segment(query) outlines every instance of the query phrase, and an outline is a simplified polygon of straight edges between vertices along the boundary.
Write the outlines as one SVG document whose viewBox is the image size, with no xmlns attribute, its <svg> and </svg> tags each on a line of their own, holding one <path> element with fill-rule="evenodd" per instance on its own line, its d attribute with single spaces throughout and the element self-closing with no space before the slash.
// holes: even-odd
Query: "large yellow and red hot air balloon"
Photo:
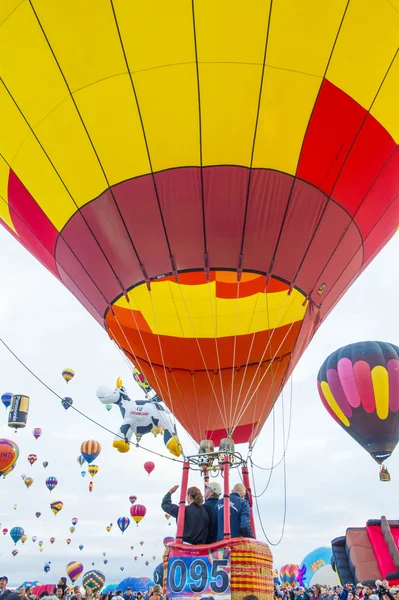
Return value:
<svg viewBox="0 0 399 600">
<path fill-rule="evenodd" d="M 194 438 L 219 440 L 231 433 L 237 443 L 255 439 L 285 382 L 321 323 L 353 282 L 393 235 L 399 224 L 399 113 L 397 106 L 399 83 L 398 31 L 399 11 L 388 0 L 338 0 L 326 4 L 311 0 L 250 1 L 218 0 L 131 2 L 100 0 L 46 2 L 10 0 L 0 8 L 0 196 L 0 217 L 6 229 L 60 280 L 104 327 Z"/>
</svg>

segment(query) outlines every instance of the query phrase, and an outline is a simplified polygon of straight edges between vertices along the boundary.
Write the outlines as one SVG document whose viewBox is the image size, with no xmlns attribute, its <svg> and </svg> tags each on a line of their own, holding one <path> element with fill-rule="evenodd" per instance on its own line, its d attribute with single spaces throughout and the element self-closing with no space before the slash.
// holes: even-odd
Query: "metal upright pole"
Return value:
<svg viewBox="0 0 399 600">
<path fill-rule="evenodd" d="M 188 484 L 189 468 L 189 461 L 184 461 L 182 474 L 182 478 L 180 494 L 179 509 L 177 523 L 177 530 L 176 539 L 178 542 L 182 542 L 183 538 L 184 525 L 185 519 L 185 507 L 187 491 Z"/>
<path fill-rule="evenodd" d="M 227 453 L 224 460 L 222 464 L 223 468 L 224 482 L 223 510 L 224 518 L 224 539 L 231 539 L 230 513 L 230 504 L 229 475 L 230 463 L 229 456 Z"/>
<path fill-rule="evenodd" d="M 256 539 L 256 533 L 254 516 L 253 511 L 253 500 L 251 488 L 250 483 L 248 466 L 246 464 L 242 466 L 242 471 L 243 483 L 248 493 L 249 498 L 250 514 L 250 518 L 252 529 L 255 537 Z"/>
</svg>

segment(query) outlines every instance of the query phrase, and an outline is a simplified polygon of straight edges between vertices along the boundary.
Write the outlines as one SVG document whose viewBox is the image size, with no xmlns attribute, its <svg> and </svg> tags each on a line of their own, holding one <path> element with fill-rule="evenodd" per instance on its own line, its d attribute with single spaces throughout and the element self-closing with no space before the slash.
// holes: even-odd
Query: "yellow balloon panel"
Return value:
<svg viewBox="0 0 399 600">
<path fill-rule="evenodd" d="M 24 2 L 15 10 L 1 27 L 0 44 L 0 75 L 27 121 L 32 128 L 45 117 L 68 96 L 68 91 L 35 16 L 29 2 Z"/>
<path fill-rule="evenodd" d="M 338 29 L 348 0 L 335 0 L 331 2 L 321 2 L 317 0 L 280 0 L 273 3 L 273 7 L 266 62 L 270 66 L 311 75 L 323 76 L 330 56 Z"/>
<path fill-rule="evenodd" d="M 221 0 L 217 2 L 210 0 L 199 0 L 194 3 L 198 57 L 199 63 L 232 63 L 263 64 L 270 5 L 270 0 L 248 0 L 244 3 L 239 0 Z"/>
<path fill-rule="evenodd" d="M 152 166 L 155 171 L 183 165 L 198 165 L 200 156 L 197 82 L 194 64 L 171 65 L 167 68 L 143 71 L 134 75 L 135 86 L 146 135 L 149 147 Z"/>
<path fill-rule="evenodd" d="M 34 0 L 34 7 L 41 25 L 45 31 L 51 50 L 55 53 L 58 62 L 72 92 L 102 79 L 127 71 L 112 11 L 111 3 L 104 0 L 68 0 L 68 2 L 50 2 L 46 0 Z"/>
<path fill-rule="evenodd" d="M 265 71 L 259 115 L 253 164 L 254 168 L 272 168 L 295 174 L 303 140 L 311 113 L 321 84 L 321 78 L 300 73 L 266 67 Z"/>
<path fill-rule="evenodd" d="M 396 142 L 397 144 L 399 140 L 399 125 L 398 110 L 399 88 L 399 53 L 398 53 L 381 88 L 370 112 L 378 121 L 384 124 Z"/>
<path fill-rule="evenodd" d="M 390 65 L 398 48 L 399 38 L 399 14 L 389 2 L 370 0 L 351 0 L 334 51 L 327 73 L 327 78 L 333 83 L 352 97 L 366 109 L 369 109 Z M 382 117 L 381 122 L 384 127 L 388 125 Z"/>
<path fill-rule="evenodd" d="M 9 169 L 8 165 L 0 155 L 0 217 L 14 232 L 15 230 L 12 222 L 8 205 L 7 200 L 7 192 L 9 173 Z"/>
<path fill-rule="evenodd" d="M 114 4 L 118 25 L 122 36 L 124 49 L 131 72 L 135 72 L 169 65 L 195 62 L 192 7 L 191 3 L 184 0 L 175 0 L 171 3 L 164 0 L 152 0 L 148 2 L 128 2 L 124 0 L 115 0 Z"/>
<path fill-rule="evenodd" d="M 262 69 L 261 65 L 208 63 L 200 65 L 201 106 L 203 165 L 222 164 L 228 164 L 249 166 L 250 162 L 253 142 Z"/>
<path fill-rule="evenodd" d="M 106 174 L 108 181 L 112 185 L 124 180 L 150 172 L 148 157 L 141 123 L 129 76 L 125 74 L 106 79 L 81 90 L 74 95 L 78 107 Z"/>
</svg>

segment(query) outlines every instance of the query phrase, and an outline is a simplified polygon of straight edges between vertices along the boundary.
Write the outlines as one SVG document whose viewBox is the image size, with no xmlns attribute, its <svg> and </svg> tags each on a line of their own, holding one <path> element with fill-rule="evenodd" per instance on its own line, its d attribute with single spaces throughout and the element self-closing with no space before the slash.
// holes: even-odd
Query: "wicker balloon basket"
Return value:
<svg viewBox="0 0 399 600">
<path fill-rule="evenodd" d="M 164 590 L 167 590 L 168 564 L 169 555 L 173 556 L 177 552 L 186 557 L 195 556 L 202 552 L 210 554 L 217 552 L 222 555 L 230 557 L 230 600 L 244 600 L 248 596 L 253 600 L 273 600 L 273 595 L 272 554 L 267 544 L 248 538 L 236 538 L 205 546 L 193 546 L 175 543 L 168 545 L 165 551 L 163 559 L 164 573 Z M 218 596 L 216 593 L 213 597 L 217 600 Z M 193 598 L 200 597 L 193 594 Z"/>
</svg>

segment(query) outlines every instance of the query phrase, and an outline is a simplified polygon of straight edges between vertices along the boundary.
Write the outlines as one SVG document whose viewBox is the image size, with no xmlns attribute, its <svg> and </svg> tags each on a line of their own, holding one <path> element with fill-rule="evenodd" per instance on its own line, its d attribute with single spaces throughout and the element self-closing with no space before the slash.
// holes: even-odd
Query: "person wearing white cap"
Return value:
<svg viewBox="0 0 399 600">
<path fill-rule="evenodd" d="M 218 521 L 218 511 L 217 504 L 222 492 L 220 484 L 216 482 L 209 482 L 205 484 L 205 502 L 202 507 L 207 511 L 209 520 L 209 525 L 207 543 L 214 543 L 217 541 Z"/>
</svg>

